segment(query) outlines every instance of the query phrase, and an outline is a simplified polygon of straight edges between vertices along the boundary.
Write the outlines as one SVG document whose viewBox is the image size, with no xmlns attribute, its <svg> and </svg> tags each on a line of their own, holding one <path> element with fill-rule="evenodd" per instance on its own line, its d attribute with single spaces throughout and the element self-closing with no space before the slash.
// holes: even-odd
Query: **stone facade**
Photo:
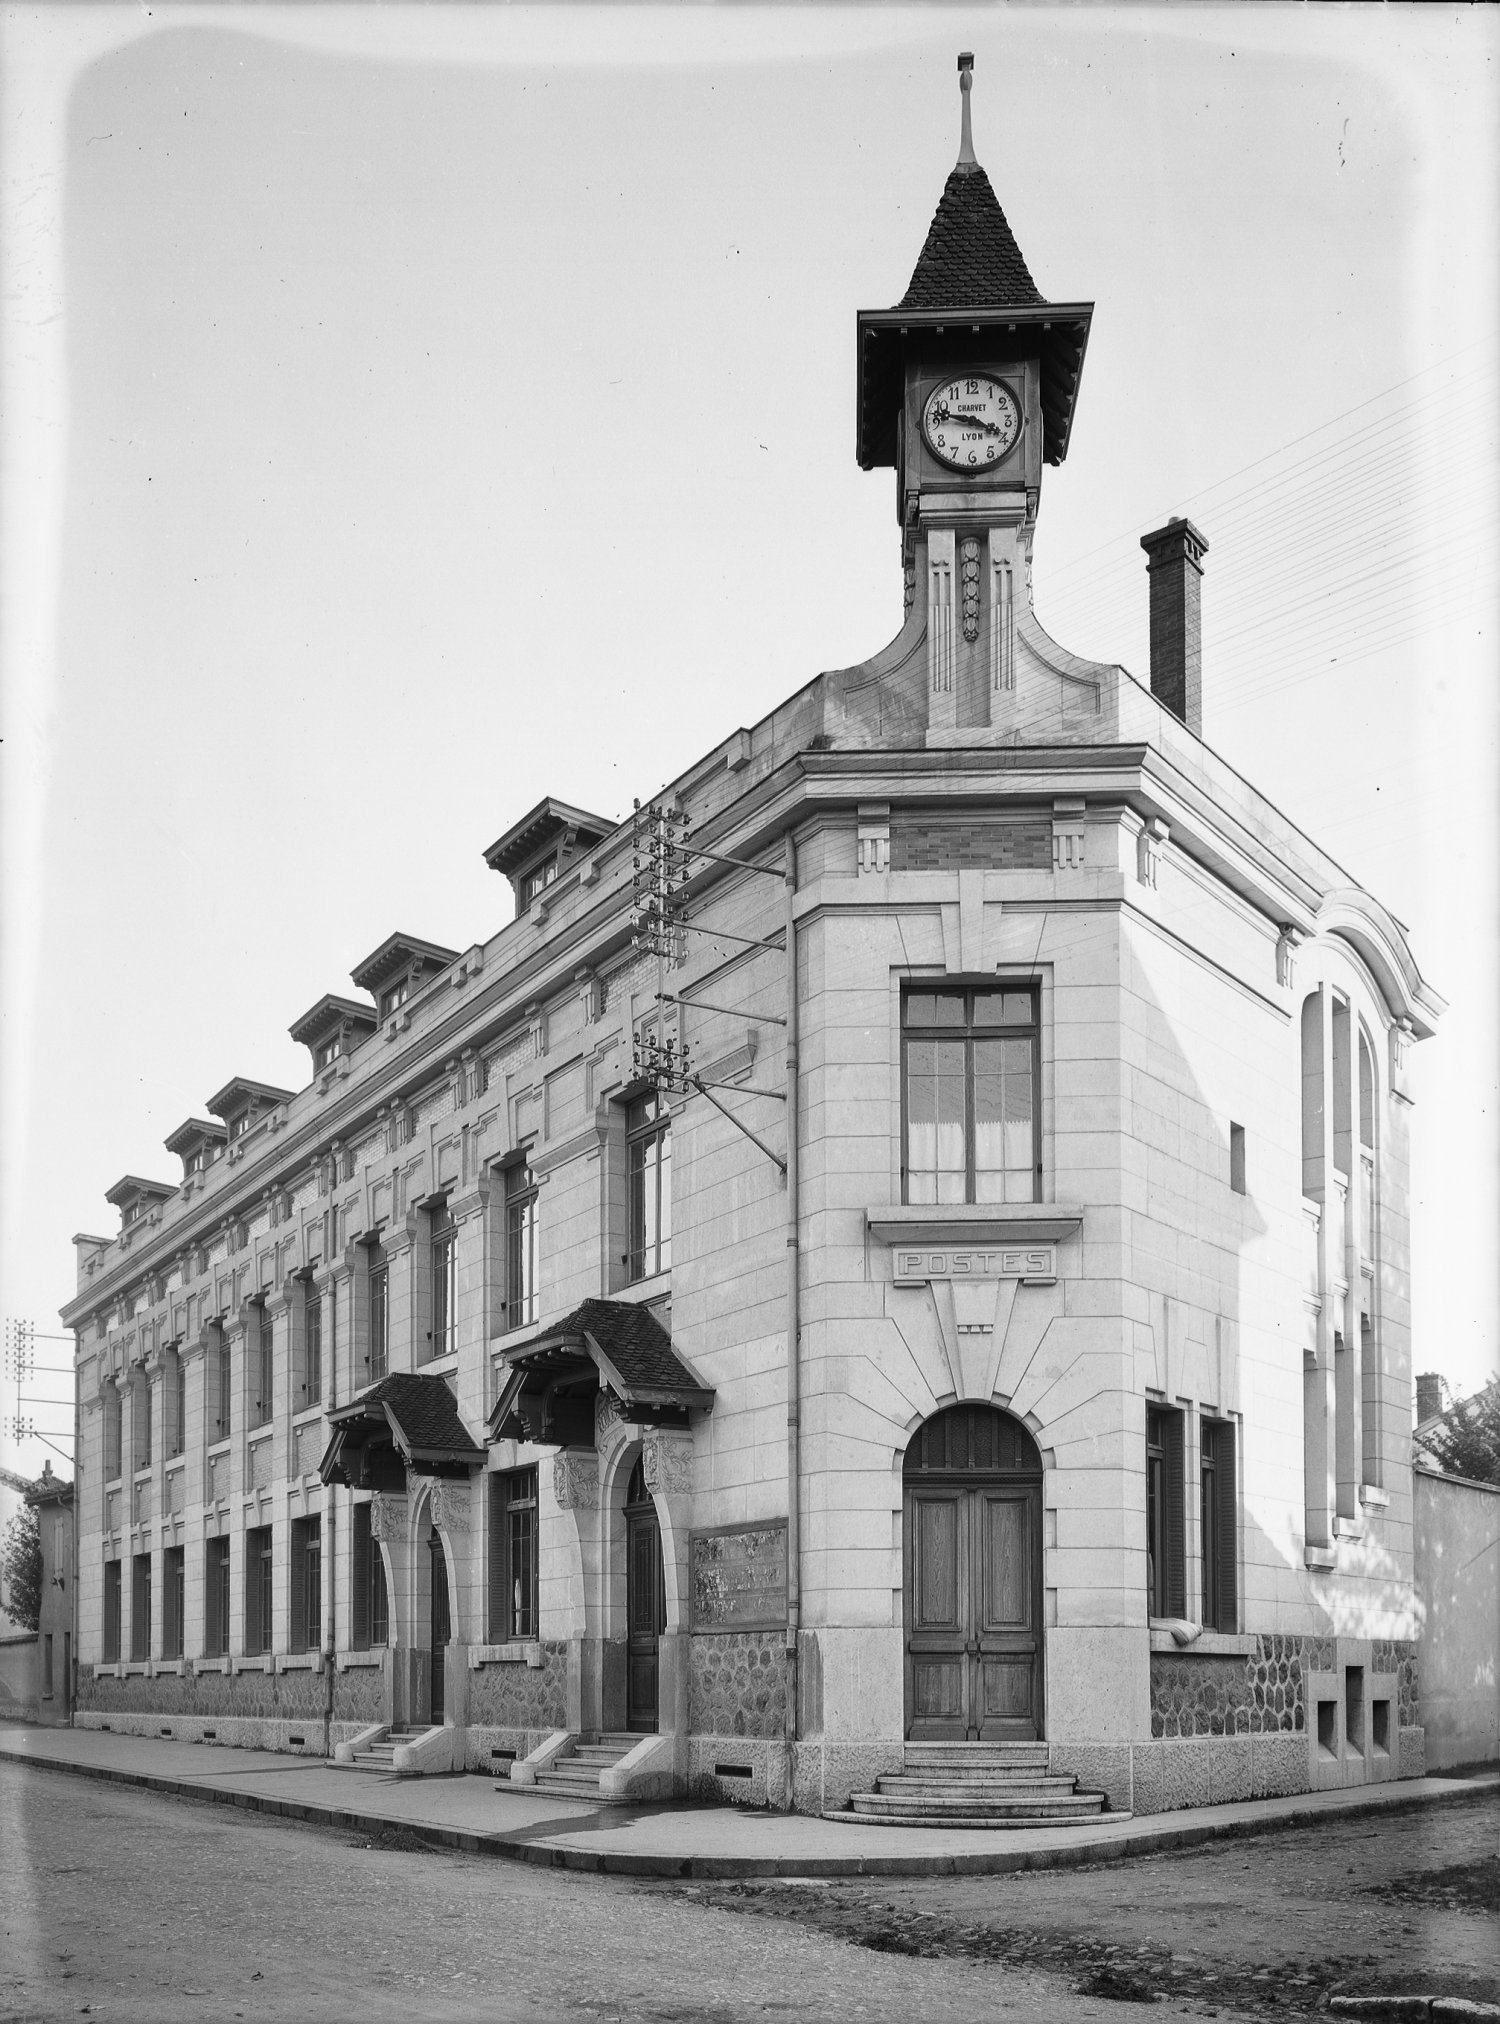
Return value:
<svg viewBox="0 0 1500 2024">
<path fill-rule="evenodd" d="M 787 1670 L 783 1638 L 775 1633 L 696 1634 L 692 1639 L 689 1705 L 693 1733 L 725 1737 L 781 1738 L 786 1730 Z"/>
</svg>

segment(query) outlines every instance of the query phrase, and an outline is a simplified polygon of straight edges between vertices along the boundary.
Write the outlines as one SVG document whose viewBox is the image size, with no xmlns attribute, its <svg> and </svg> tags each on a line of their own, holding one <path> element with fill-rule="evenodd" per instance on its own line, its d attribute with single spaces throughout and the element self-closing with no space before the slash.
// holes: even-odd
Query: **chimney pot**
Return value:
<svg viewBox="0 0 1500 2024">
<path fill-rule="evenodd" d="M 1419 1426 L 1439 1416 L 1444 1409 L 1443 1404 L 1444 1379 L 1437 1373 L 1424 1373 L 1416 1376 L 1416 1421 Z"/>
<path fill-rule="evenodd" d="M 1204 535 L 1188 520 L 1177 516 L 1140 540 L 1147 557 L 1150 592 L 1150 679 L 1152 693 L 1196 735 L 1201 735 L 1201 594 L 1202 558 L 1210 547 Z"/>
</svg>

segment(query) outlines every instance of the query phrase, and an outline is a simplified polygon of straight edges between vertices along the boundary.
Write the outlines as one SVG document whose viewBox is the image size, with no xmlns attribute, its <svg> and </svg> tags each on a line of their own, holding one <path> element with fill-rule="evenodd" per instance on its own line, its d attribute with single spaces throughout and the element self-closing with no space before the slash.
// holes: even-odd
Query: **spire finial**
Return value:
<svg viewBox="0 0 1500 2024">
<path fill-rule="evenodd" d="M 956 167 L 966 170 L 978 167 L 973 147 L 970 102 L 974 57 L 972 52 L 960 52 L 957 62 L 961 95 L 961 144 Z"/>
</svg>

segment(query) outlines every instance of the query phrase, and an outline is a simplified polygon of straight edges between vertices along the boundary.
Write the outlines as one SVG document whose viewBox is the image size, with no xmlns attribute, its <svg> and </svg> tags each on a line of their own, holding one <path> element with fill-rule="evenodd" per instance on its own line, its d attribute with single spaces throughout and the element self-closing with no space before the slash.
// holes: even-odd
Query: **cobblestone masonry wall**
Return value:
<svg viewBox="0 0 1500 2024">
<path fill-rule="evenodd" d="M 1255 1653 L 1242 1657 L 1189 1652 L 1151 1654 L 1152 1736 L 1160 1739 L 1304 1732 L 1305 1726 L 1305 1675 L 1311 1671 L 1332 1671 L 1335 1661 L 1334 1640 L 1270 1634 L 1257 1637 Z M 1414 1644 L 1381 1640 L 1372 1646 L 1371 1671 L 1399 1675 L 1398 1696 L 1401 1726 L 1416 1723 L 1417 1657 Z"/>
<path fill-rule="evenodd" d="M 689 1687 L 690 1729 L 696 1735 L 780 1738 L 784 1733 L 786 1710 L 786 1664 L 783 1632 L 738 1632 L 695 1635 L 691 1640 Z"/>
<path fill-rule="evenodd" d="M 95 1678 L 85 1669 L 80 1669 L 78 1709 L 97 1714 L 160 1714 L 165 1717 L 230 1718 L 321 1721 L 326 1692 L 321 1674 L 302 1670 L 277 1675 L 264 1672 L 142 1675 Z"/>
<path fill-rule="evenodd" d="M 348 1722 L 365 1726 L 384 1720 L 383 1674 L 379 1668 L 361 1667 L 335 1673 L 333 1719 L 338 1722 Z"/>
<path fill-rule="evenodd" d="M 898 820 L 892 823 L 890 842 L 891 867 L 895 871 L 976 868 L 1052 869 L 1051 825 L 970 821 L 960 828 Z"/>
<path fill-rule="evenodd" d="M 544 1664 L 538 1668 L 515 1662 L 485 1664 L 475 1669 L 470 1676 L 467 1720 L 470 1725 L 546 1732 L 565 1726 L 568 1648 L 564 1640 L 542 1644 Z"/>
</svg>

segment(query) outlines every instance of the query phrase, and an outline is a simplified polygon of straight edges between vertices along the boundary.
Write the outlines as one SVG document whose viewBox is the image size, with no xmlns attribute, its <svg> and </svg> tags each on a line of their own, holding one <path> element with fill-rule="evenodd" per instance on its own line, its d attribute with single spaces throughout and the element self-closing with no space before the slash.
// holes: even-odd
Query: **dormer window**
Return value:
<svg viewBox="0 0 1500 2024">
<path fill-rule="evenodd" d="M 341 1035 L 334 1035 L 320 1045 L 314 1052 L 315 1070 L 320 1071 L 328 1067 L 342 1055 L 343 1048 Z"/>
<path fill-rule="evenodd" d="M 406 1003 L 410 994 L 410 979 L 408 975 L 380 993 L 379 1008 L 381 1020 L 390 1017 Z"/>
<path fill-rule="evenodd" d="M 249 1110 L 242 1113 L 231 1121 L 229 1127 L 229 1136 L 231 1141 L 236 1141 L 245 1135 L 251 1128 L 255 1122 L 255 1114 Z"/>
<path fill-rule="evenodd" d="M 128 1228 L 143 1218 L 147 1209 L 147 1204 L 137 1200 L 126 1208 L 123 1215 L 123 1225 Z"/>
<path fill-rule="evenodd" d="M 553 854 L 527 872 L 521 882 L 521 906 L 523 910 L 531 905 L 557 878 L 559 870 L 559 861 L 557 855 Z"/>
</svg>

